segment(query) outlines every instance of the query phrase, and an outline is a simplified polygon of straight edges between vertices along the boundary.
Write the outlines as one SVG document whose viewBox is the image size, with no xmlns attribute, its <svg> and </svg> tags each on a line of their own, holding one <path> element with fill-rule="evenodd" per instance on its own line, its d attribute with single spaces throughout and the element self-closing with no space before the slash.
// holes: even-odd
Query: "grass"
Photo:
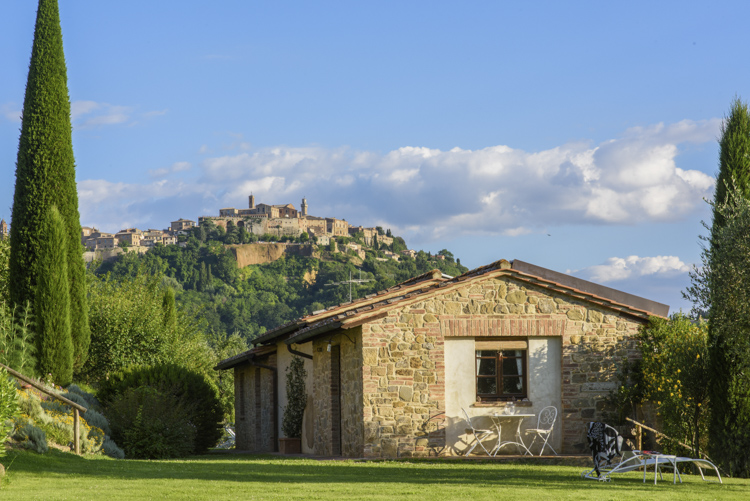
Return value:
<svg viewBox="0 0 750 501">
<path fill-rule="evenodd" d="M 655 486 L 650 476 L 650 483 L 642 484 L 642 475 L 637 473 L 625 474 L 609 484 L 580 479 L 581 467 L 442 461 L 391 462 L 321 461 L 306 459 L 288 459 L 275 456 L 250 456 L 227 454 L 215 454 L 183 460 L 155 461 L 115 460 L 100 456 L 79 456 L 52 450 L 44 455 L 28 452 L 9 452 L 2 462 L 7 466 L 12 461 L 0 489 L 0 500 L 15 500 L 162 499 L 217 500 L 256 499 L 286 500 L 301 499 L 357 499 L 378 500 L 415 499 L 432 501 L 465 499 L 478 500 L 517 500 L 562 499 L 598 501 L 620 499 L 627 500 L 750 499 L 750 479 L 726 479 L 723 485 L 701 481 L 699 476 L 683 475 L 684 484 L 672 485 L 670 474 Z"/>
</svg>

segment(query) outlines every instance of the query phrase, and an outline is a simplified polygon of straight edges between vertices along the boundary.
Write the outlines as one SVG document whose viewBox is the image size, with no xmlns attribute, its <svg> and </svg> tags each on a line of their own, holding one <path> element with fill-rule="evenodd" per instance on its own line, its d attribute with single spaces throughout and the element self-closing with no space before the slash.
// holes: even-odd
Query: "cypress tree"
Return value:
<svg viewBox="0 0 750 501">
<path fill-rule="evenodd" d="M 16 169 L 16 181 L 12 214 L 10 270 L 10 296 L 13 303 L 21 305 L 34 300 L 34 290 L 39 280 L 37 275 L 42 243 L 39 234 L 45 214 L 54 201 L 62 218 L 67 242 L 65 250 L 67 256 L 70 305 L 71 333 L 73 339 L 75 368 L 79 369 L 86 360 L 90 339 L 85 288 L 85 267 L 82 256 L 81 233 L 70 118 L 70 104 L 67 86 L 67 77 L 57 0 L 39 0 L 34 38 L 25 95 Z"/>
<path fill-rule="evenodd" d="M 39 367 L 42 375 L 50 374 L 56 383 L 64 386 L 72 382 L 73 368 L 73 348 L 71 336 L 71 316 L 66 246 L 66 234 L 64 222 L 57 208 L 53 204 L 47 212 L 39 236 L 40 257 L 37 262 L 37 279 L 35 299 L 36 337 L 39 356 Z"/>
<path fill-rule="evenodd" d="M 750 349 L 750 309 L 747 305 L 750 298 L 750 275 L 747 271 L 750 260 L 748 249 L 747 224 L 750 219 L 748 205 L 750 194 L 750 115 L 747 104 L 736 98 L 732 103 L 730 113 L 722 123 L 720 143 L 720 170 L 717 180 L 713 209 L 713 221 L 709 247 L 705 252 L 707 293 L 709 312 L 709 387 L 711 398 L 711 413 L 709 431 L 711 453 L 732 475 L 750 477 L 750 463 L 747 449 L 750 445 L 750 377 L 748 377 Z"/>
<path fill-rule="evenodd" d="M 735 183 L 745 198 L 750 198 L 750 115 L 747 104 L 743 102 L 738 97 L 731 104 L 729 116 L 723 122 L 721 128 L 719 167 L 715 190 L 712 232 L 712 242 L 717 229 L 725 225 L 725 217 L 716 209 L 727 201 L 727 187 L 731 188 L 732 183 Z"/>
<path fill-rule="evenodd" d="M 165 329 L 172 331 L 176 328 L 177 322 L 177 316 L 175 300 L 175 293 L 173 288 L 169 287 L 164 291 L 162 302 L 163 318 L 163 324 Z"/>
</svg>

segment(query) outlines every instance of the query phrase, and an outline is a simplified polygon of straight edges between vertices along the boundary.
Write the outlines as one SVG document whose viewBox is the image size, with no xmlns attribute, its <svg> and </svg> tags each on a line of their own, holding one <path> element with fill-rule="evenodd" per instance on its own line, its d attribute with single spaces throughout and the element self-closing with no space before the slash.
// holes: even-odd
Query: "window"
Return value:
<svg viewBox="0 0 750 501">
<path fill-rule="evenodd" d="M 526 372 L 527 344 L 525 340 L 517 341 L 488 340 L 488 341 L 476 341 L 476 389 L 478 401 L 501 401 L 528 398 Z"/>
</svg>

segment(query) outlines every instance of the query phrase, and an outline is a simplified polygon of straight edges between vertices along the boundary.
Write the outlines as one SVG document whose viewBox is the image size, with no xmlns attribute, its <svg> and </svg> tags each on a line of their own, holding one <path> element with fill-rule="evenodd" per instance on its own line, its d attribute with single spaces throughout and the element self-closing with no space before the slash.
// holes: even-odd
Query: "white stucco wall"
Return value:
<svg viewBox="0 0 750 501">
<path fill-rule="evenodd" d="M 279 437 L 284 438 L 285 436 L 282 429 L 282 425 L 284 410 L 288 402 L 286 390 L 286 371 L 290 364 L 293 356 L 289 351 L 285 343 L 281 342 L 277 344 L 277 364 L 278 376 L 277 380 L 278 386 L 278 411 L 277 409 Z M 307 395 L 311 397 L 313 386 L 313 364 L 311 359 L 304 358 L 304 365 L 307 373 L 305 382 Z M 308 446 L 304 422 L 301 442 L 302 446 L 302 452 L 307 454 L 312 452 L 311 446 Z M 301 345 L 294 345 L 294 349 L 303 353 L 312 355 L 312 343 L 308 343 Z M 305 409 L 305 419 L 307 419 L 309 409 Z M 308 404 L 312 399 L 308 398 Z"/>
<path fill-rule="evenodd" d="M 475 346 L 474 338 L 464 337 L 447 338 L 445 340 L 445 380 L 446 436 L 447 454 L 463 454 L 472 444 L 473 438 L 465 433 L 466 425 L 462 408 L 473 418 L 474 427 L 492 429 L 493 421 L 488 416 L 494 413 L 502 413 L 505 404 L 476 406 Z M 516 413 L 533 414 L 537 416 L 546 405 L 555 405 L 559 411 L 561 407 L 561 339 L 557 337 L 533 337 L 528 340 L 529 344 L 527 364 L 530 407 L 516 406 Z M 562 440 L 559 413 L 550 442 L 559 453 Z M 515 433 L 515 426 L 510 423 L 503 423 L 503 440 L 513 440 Z M 524 419 L 521 430 L 537 426 L 537 417 Z M 516 447 L 508 446 L 501 449 L 501 453 L 517 453 Z M 524 435 L 524 440 L 527 445 L 531 443 L 532 437 Z M 484 442 L 489 449 L 495 442 Z M 485 453 L 478 446 L 473 452 Z M 535 446 L 532 452 L 538 452 L 539 448 Z"/>
<path fill-rule="evenodd" d="M 529 344 L 528 355 L 529 399 L 532 404 L 530 412 L 538 416 L 544 407 L 552 405 L 557 408 L 558 414 L 552 435 L 549 442 L 557 452 L 561 453 L 562 435 L 561 417 L 562 357 L 562 341 L 560 337 L 531 337 L 527 340 Z M 524 423 L 525 427 L 535 428 L 537 424 L 537 417 L 526 419 Z M 538 453 L 539 449 L 535 446 L 531 452 Z M 550 448 L 545 448 L 545 454 L 551 453 Z M 531 443 L 524 438 L 526 445 Z"/>
</svg>

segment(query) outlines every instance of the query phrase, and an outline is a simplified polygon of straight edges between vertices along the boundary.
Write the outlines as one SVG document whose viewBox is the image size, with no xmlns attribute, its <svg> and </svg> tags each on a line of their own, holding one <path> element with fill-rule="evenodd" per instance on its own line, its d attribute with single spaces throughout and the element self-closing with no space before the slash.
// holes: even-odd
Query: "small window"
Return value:
<svg viewBox="0 0 750 501">
<path fill-rule="evenodd" d="M 476 354 L 477 401 L 502 401 L 527 398 L 526 367 L 526 357 L 527 351 L 523 349 L 477 349 Z"/>
</svg>

